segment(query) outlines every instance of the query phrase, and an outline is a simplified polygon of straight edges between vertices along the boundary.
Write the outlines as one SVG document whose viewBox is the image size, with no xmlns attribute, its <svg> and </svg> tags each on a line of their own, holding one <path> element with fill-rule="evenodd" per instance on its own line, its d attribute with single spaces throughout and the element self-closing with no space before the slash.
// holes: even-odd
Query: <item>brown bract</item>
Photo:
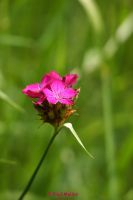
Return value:
<svg viewBox="0 0 133 200">
<path fill-rule="evenodd" d="M 44 103 L 40 105 L 36 104 L 34 104 L 35 109 L 38 111 L 39 116 L 40 116 L 42 121 L 45 123 L 49 123 L 55 127 L 59 127 L 75 112 L 77 111 L 73 109 L 73 105 L 68 105 L 62 104 L 58 102 L 57 104 L 51 104 L 47 101 L 44 102 Z"/>
</svg>

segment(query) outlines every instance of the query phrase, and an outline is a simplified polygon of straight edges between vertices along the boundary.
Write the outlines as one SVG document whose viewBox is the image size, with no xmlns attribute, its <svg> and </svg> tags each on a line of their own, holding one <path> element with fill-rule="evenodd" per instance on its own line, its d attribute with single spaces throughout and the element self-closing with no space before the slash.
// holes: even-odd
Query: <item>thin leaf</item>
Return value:
<svg viewBox="0 0 133 200">
<path fill-rule="evenodd" d="M 79 137 L 73 127 L 71 123 L 65 123 L 64 126 L 69 129 L 78 142 L 85 151 L 90 157 L 94 159 L 94 158 L 87 150 L 81 141 Z"/>
<path fill-rule="evenodd" d="M 133 133 L 131 130 L 131 132 L 128 136 L 124 141 L 122 145 L 121 146 L 118 160 L 117 164 L 119 168 L 119 170 L 125 170 L 129 165 L 132 159 L 133 153 Z"/>
<path fill-rule="evenodd" d="M 112 59 L 112 58 L 117 52 L 122 44 L 123 44 L 130 38 L 133 33 L 133 22 L 132 24 L 133 18 L 133 12 L 128 15 L 116 30 L 116 31 L 113 36 L 111 36 L 103 47 L 102 49 L 96 48 L 90 50 L 85 53 L 83 60 L 83 68 L 86 72 L 90 73 L 94 71 L 95 69 L 99 68 L 106 59 Z"/>
<path fill-rule="evenodd" d="M 16 163 L 16 161 L 9 160 L 1 158 L 0 161 L 0 163 L 5 164 L 11 165 L 15 165 Z"/>
<path fill-rule="evenodd" d="M 0 45 L 5 45 L 12 46 L 21 47 L 32 48 L 33 46 L 34 44 L 35 46 L 35 41 L 31 38 L 26 38 L 21 36 L 13 35 L 0 35 Z"/>
<path fill-rule="evenodd" d="M 98 31 L 99 33 L 103 31 L 104 26 L 103 21 L 100 10 L 98 7 L 97 3 L 93 0 L 77 0 L 80 2 L 87 14 L 92 23 L 93 26 L 97 33 Z"/>
<path fill-rule="evenodd" d="M 2 91 L 0 89 L 0 98 L 8 103 L 16 109 L 21 112 L 24 112 L 24 109 L 22 108 L 17 104 L 6 94 Z"/>
</svg>

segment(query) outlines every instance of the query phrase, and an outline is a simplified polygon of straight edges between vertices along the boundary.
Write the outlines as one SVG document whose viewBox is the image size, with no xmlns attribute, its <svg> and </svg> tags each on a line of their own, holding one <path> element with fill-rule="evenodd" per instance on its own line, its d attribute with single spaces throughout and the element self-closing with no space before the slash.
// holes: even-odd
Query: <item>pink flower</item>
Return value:
<svg viewBox="0 0 133 200">
<path fill-rule="evenodd" d="M 51 72 L 43 76 L 43 77 L 40 83 L 36 83 L 28 85 L 23 89 L 23 93 L 29 97 L 33 98 L 37 98 L 36 104 L 40 105 L 41 104 L 47 99 L 48 102 L 52 104 L 57 104 L 55 103 L 59 102 L 63 104 L 67 104 L 69 105 L 73 103 L 72 98 L 76 96 L 76 94 L 77 94 L 75 90 L 71 88 L 76 82 L 78 77 L 76 74 L 69 74 L 65 76 L 62 78 L 57 72 L 53 71 L 51 71 Z"/>
<path fill-rule="evenodd" d="M 78 76 L 75 74 L 67 74 L 66 76 L 62 77 L 57 73 L 55 71 L 51 71 L 51 72 L 43 76 L 43 77 L 40 83 L 36 83 L 28 85 L 23 89 L 23 93 L 29 97 L 33 99 L 38 99 L 32 102 L 39 115 L 45 124 L 47 122 L 49 123 L 55 127 L 58 127 L 62 125 L 76 110 L 73 109 L 73 106 L 78 95 L 80 90 L 78 89 L 73 89 L 72 87 L 77 81 Z"/>
<path fill-rule="evenodd" d="M 46 88 L 43 91 L 45 95 L 47 100 L 48 100 L 48 102 L 52 104 L 56 104 L 58 102 L 63 103 L 61 104 L 72 105 L 73 103 L 72 99 L 76 96 L 77 92 L 73 89 L 71 88 L 67 88 L 63 82 L 58 80 L 55 81 L 51 84 L 50 89 Z"/>
</svg>

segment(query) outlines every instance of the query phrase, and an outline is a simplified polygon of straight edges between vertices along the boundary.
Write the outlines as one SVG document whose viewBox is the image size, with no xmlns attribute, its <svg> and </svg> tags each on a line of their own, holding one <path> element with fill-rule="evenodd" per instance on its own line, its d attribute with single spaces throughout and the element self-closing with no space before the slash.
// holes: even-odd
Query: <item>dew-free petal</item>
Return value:
<svg viewBox="0 0 133 200">
<path fill-rule="evenodd" d="M 54 95 L 54 93 L 50 90 L 46 88 L 46 89 L 43 90 L 44 94 L 45 94 L 46 98 L 47 99 L 49 103 L 54 104 L 56 104 L 58 101 Z"/>
<path fill-rule="evenodd" d="M 73 103 L 73 101 L 69 99 L 60 99 L 59 102 L 63 104 L 70 105 L 74 104 Z"/>
<path fill-rule="evenodd" d="M 66 88 L 63 92 L 63 98 L 72 98 L 76 96 L 77 94 L 77 93 L 74 89 L 70 88 Z"/>
<path fill-rule="evenodd" d="M 67 87 L 68 86 L 69 87 L 73 85 L 77 82 L 78 75 L 76 74 L 69 74 L 64 77 L 64 81 Z"/>
<path fill-rule="evenodd" d="M 62 97 L 61 93 L 62 95 L 63 90 L 64 92 L 65 87 L 64 83 L 61 81 L 58 80 L 54 81 L 51 85 L 51 90 L 56 94 L 61 95 L 60 97 Z"/>
<path fill-rule="evenodd" d="M 49 77 L 50 75 L 52 79 L 53 78 L 58 80 L 62 80 L 62 78 L 57 72 L 53 71 L 52 71 L 49 73 Z"/>
<path fill-rule="evenodd" d="M 62 80 L 62 77 L 57 73 L 55 71 L 51 71 L 51 72 L 43 76 L 43 77 L 40 84 L 42 88 L 43 88 L 52 83 L 53 81 L 58 80 Z"/>
<path fill-rule="evenodd" d="M 25 88 L 21 91 L 28 96 L 34 98 L 39 98 L 40 96 L 40 87 L 39 83 L 35 83 L 33 84 L 27 85 L 26 88 Z"/>
<path fill-rule="evenodd" d="M 46 96 L 48 101 L 51 103 L 53 102 L 54 105 L 56 103 L 59 102 L 63 104 L 68 104 L 68 105 L 72 104 L 72 98 L 77 94 L 75 90 L 71 88 L 66 88 L 64 83 L 63 82 L 58 80 L 57 82 L 57 80 L 55 81 L 51 84 L 51 90 L 49 89 L 45 89 L 43 90 Z M 52 102 L 51 100 L 52 98 Z"/>
</svg>

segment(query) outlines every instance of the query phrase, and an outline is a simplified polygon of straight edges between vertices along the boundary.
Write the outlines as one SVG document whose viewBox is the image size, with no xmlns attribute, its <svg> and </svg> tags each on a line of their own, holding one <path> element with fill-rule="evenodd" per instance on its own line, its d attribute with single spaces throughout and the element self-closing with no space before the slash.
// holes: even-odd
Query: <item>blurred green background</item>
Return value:
<svg viewBox="0 0 133 200">
<path fill-rule="evenodd" d="M 75 129 L 89 152 L 91 152 L 95 158 L 94 160 L 88 157 L 68 130 L 62 130 L 62 132 L 56 139 L 25 200 L 43 200 L 56 199 L 58 198 L 48 196 L 48 192 L 78 192 L 79 196 L 74 199 L 82 200 L 133 200 L 133 91 L 133 39 L 132 35 L 133 31 L 133 4 L 132 0 L 115 0 L 111 1 L 76 0 L 0 0 L 0 200 L 16 200 L 22 191 L 30 177 L 39 159 L 51 136 L 52 128 L 49 124 L 43 125 L 34 109 L 30 100 L 21 93 L 22 89 L 28 84 L 39 81 L 44 74 L 52 70 L 55 70 L 62 75 L 72 72 L 77 72 L 81 78 L 76 86 L 81 88 L 81 92 L 76 107 L 78 115 L 74 115 L 69 121 L 72 122 Z"/>
</svg>

